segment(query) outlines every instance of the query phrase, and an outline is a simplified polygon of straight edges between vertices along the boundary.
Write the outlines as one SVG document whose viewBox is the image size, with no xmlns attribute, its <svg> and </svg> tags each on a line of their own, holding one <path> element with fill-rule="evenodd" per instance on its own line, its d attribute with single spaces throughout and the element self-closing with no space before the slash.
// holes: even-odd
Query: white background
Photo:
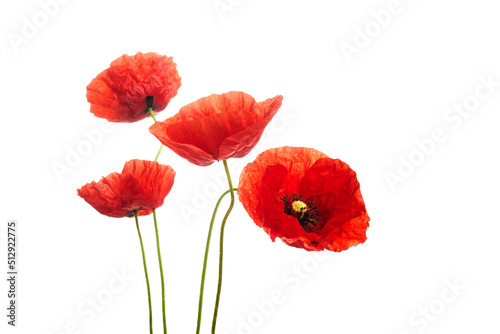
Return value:
<svg viewBox="0 0 500 334">
<path fill-rule="evenodd" d="M 321 260 L 302 250 L 274 242 L 252 222 L 238 201 L 227 225 L 223 289 L 217 332 L 223 334 L 248 333 L 500 333 L 499 251 L 499 156 L 500 58 L 498 5 L 492 0 L 458 1 L 403 0 L 394 8 L 388 0 L 360 1 L 221 0 L 228 6 L 223 13 L 216 11 L 213 1 L 122 1 L 70 0 L 47 9 L 51 15 L 43 14 L 43 1 L 1 2 L 1 170 L 0 179 L 1 263 L 6 263 L 6 223 L 15 218 L 19 225 L 18 327 L 6 326 L 7 280 L 0 283 L 2 333 L 85 333 L 147 333 L 147 302 L 140 250 L 133 219 L 103 217 L 76 195 L 76 188 L 120 169 L 129 158 L 153 159 L 160 144 L 148 131 L 151 118 L 132 124 L 116 124 L 68 171 L 58 177 L 53 165 L 67 165 L 68 154 L 88 141 L 83 132 L 100 131 L 101 121 L 89 112 L 85 86 L 121 54 L 153 51 L 173 57 L 183 82 L 178 94 L 158 117 L 160 121 L 177 112 L 183 105 L 213 93 L 242 90 L 261 101 L 281 93 L 285 102 L 258 145 L 247 158 L 232 161 L 234 184 L 243 166 L 265 149 L 285 145 L 313 147 L 350 164 L 357 173 L 371 220 L 366 243 L 341 253 L 319 253 Z M 192 165 L 166 149 L 158 160 L 178 171 L 174 186 L 158 213 L 167 285 L 168 333 L 194 333 L 202 260 L 209 220 L 218 195 L 225 190 L 221 162 L 205 168 Z M 152 216 L 141 218 L 153 293 L 155 332 L 161 333 L 161 305 Z M 228 203 L 223 202 L 214 232 L 207 278 L 202 333 L 209 333 L 217 278 L 218 226 Z M 465 102 L 480 101 L 464 119 L 446 110 Z M 397 8 L 382 28 L 372 13 Z M 119 283 L 113 273 L 124 271 L 135 278 Z M 385 177 L 398 175 L 398 168 L 404 174 L 392 188 Z M 358 50 L 348 58 L 341 50 L 348 43 Z M 480 76 L 498 83 L 488 91 L 481 83 Z M 428 144 L 436 129 L 443 134 L 440 143 Z M 402 168 L 402 161 L 411 159 L 419 166 Z M 28 21 L 40 25 L 29 36 Z M 371 28 L 368 42 L 358 31 Z M 87 304 L 94 298 L 99 304 L 96 312 Z M 427 142 L 427 155 L 415 143 Z M 265 302 L 278 293 L 280 303 Z M 16 47 L 9 39 L 26 38 Z M 477 90 L 485 98 L 474 101 Z"/>
</svg>

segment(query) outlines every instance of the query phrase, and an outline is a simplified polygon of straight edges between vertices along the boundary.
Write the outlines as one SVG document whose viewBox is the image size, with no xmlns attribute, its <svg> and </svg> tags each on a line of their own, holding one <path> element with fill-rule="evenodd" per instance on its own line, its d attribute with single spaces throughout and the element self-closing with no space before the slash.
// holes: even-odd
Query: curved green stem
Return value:
<svg viewBox="0 0 500 334">
<path fill-rule="evenodd" d="M 165 145 L 161 144 L 160 148 L 156 156 L 154 161 L 157 161 L 161 153 L 164 146 Z"/>
<path fill-rule="evenodd" d="M 156 124 L 157 121 L 153 112 L 153 110 L 151 106 L 149 109 L 148 107 L 148 111 L 151 116 Z"/>
<path fill-rule="evenodd" d="M 226 160 L 223 160 L 225 170 L 229 185 L 231 196 L 231 202 L 222 222 L 220 236 L 219 262 L 219 275 L 217 292 L 212 325 L 212 334 L 215 334 L 215 331 L 220 297 L 222 282 L 223 257 L 223 246 L 224 230 L 227 219 L 234 205 L 234 193 L 227 162 Z"/>
<path fill-rule="evenodd" d="M 206 274 L 207 263 L 211 238 L 214 221 L 219 207 L 222 200 L 231 190 L 227 190 L 227 191 L 223 193 L 217 202 L 211 220 L 208 233 L 205 251 L 203 266 L 201 282 L 200 291 L 198 311 L 197 326 L 196 334 L 199 334 L 200 330 L 201 323 L 202 309 L 204 289 L 205 278 Z M 238 190 L 235 187 L 234 191 Z"/>
<path fill-rule="evenodd" d="M 155 230 L 157 245 L 157 249 L 161 279 L 162 299 L 162 308 L 163 322 L 164 334 L 168 333 L 167 332 L 166 320 L 165 303 L 165 289 L 164 278 L 162 262 L 161 258 L 160 245 L 158 230 L 157 223 L 156 213 L 155 209 L 153 209 L 153 213 Z"/>
<path fill-rule="evenodd" d="M 153 333 L 152 320 L 152 311 L 151 296 L 150 287 L 147 269 L 144 248 L 141 233 L 139 227 L 137 211 L 134 211 L 134 215 L 136 223 L 137 230 L 140 242 L 141 248 L 144 267 L 146 281 L 148 294 L 149 314 L 149 320 L 150 332 L 151 334 Z"/>
<path fill-rule="evenodd" d="M 153 112 L 153 110 L 151 106 L 149 109 L 148 107 L 148 111 L 151 116 L 156 124 L 157 121 Z M 161 144 L 160 148 L 156 156 L 154 161 L 157 161 L 161 153 L 163 148 L 163 144 Z"/>
</svg>

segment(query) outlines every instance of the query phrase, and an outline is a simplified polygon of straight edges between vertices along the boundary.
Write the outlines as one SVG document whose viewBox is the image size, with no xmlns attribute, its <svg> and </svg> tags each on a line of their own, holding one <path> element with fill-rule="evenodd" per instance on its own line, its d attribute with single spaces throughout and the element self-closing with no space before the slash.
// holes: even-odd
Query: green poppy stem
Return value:
<svg viewBox="0 0 500 334">
<path fill-rule="evenodd" d="M 149 107 L 148 110 L 149 113 L 153 119 L 156 124 L 157 121 L 153 112 L 153 108 L 151 107 Z"/>
<path fill-rule="evenodd" d="M 201 281 L 199 301 L 198 310 L 197 327 L 196 334 L 200 333 L 201 320 L 204 289 L 205 278 L 206 274 L 207 263 L 208 257 L 211 238 L 214 221 L 219 207 L 222 200 L 231 190 L 227 190 L 227 191 L 223 193 L 217 202 L 211 220 L 208 233 L 205 251 L 203 266 Z M 234 189 L 235 192 L 238 189 Z"/>
<path fill-rule="evenodd" d="M 148 107 L 148 111 L 151 116 L 156 124 L 157 121 L 153 112 L 153 110 L 151 106 L 149 109 Z M 156 156 L 154 161 L 157 161 L 161 153 L 163 148 L 163 144 L 161 144 L 160 148 Z"/>
<path fill-rule="evenodd" d="M 140 242 L 141 248 L 144 267 L 148 295 L 149 313 L 149 318 L 150 334 L 154 333 L 153 332 L 152 321 L 152 311 L 151 296 L 150 287 L 147 269 L 144 248 L 141 233 L 139 227 L 137 211 L 134 211 L 134 215 L 136 223 L 137 230 Z"/>
<path fill-rule="evenodd" d="M 228 165 L 226 160 L 223 160 L 225 170 L 229 185 L 229 189 L 231 194 L 231 202 L 222 222 L 220 236 L 219 262 L 219 275 L 217 292 L 215 305 L 214 309 L 214 313 L 211 333 L 215 334 L 215 331 L 220 297 L 222 282 L 223 257 L 223 246 L 224 230 L 227 219 L 234 205 L 234 192 L 230 175 Z"/>
<path fill-rule="evenodd" d="M 161 258 L 160 245 L 158 230 L 157 223 L 156 212 L 154 208 L 153 210 L 153 214 L 154 220 L 155 230 L 157 245 L 157 249 L 159 264 L 161 278 L 162 300 L 162 306 L 163 322 L 164 334 L 168 333 L 167 332 L 166 318 L 165 305 L 165 289 L 164 278 L 162 262 Z"/>
<path fill-rule="evenodd" d="M 164 146 L 165 145 L 161 144 L 160 148 L 156 156 L 154 161 L 157 161 L 161 153 Z"/>
</svg>

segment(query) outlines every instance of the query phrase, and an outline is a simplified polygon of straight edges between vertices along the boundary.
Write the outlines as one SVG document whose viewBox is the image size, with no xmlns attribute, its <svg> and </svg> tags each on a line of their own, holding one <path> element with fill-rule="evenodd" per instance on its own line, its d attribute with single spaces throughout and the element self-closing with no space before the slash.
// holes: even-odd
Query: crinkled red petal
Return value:
<svg viewBox="0 0 500 334">
<path fill-rule="evenodd" d="M 112 217 L 119 218 L 129 216 L 132 211 L 140 208 L 144 200 L 144 196 L 141 191 L 141 187 L 139 181 L 135 179 L 132 175 L 126 174 L 113 173 L 103 178 L 98 182 L 92 182 L 85 185 L 77 190 L 78 194 L 82 198 L 101 214 Z"/>
<path fill-rule="evenodd" d="M 268 150 L 259 155 L 254 162 L 247 165 L 241 174 L 238 189 L 239 198 L 252 219 L 268 233 L 273 241 L 277 236 L 286 244 L 295 247 L 303 248 L 309 251 L 325 249 L 340 252 L 365 241 L 369 220 L 361 194 L 355 172 L 346 164 L 339 160 L 329 158 L 321 152 L 310 148 L 282 147 Z M 288 215 L 283 212 L 284 206 L 279 197 L 288 196 L 294 193 L 301 194 L 314 200 L 322 214 L 320 222 L 315 232 L 306 233 L 299 224 L 298 220 Z"/>
<path fill-rule="evenodd" d="M 318 230 L 318 234 L 323 240 L 323 246 L 327 249 L 338 251 L 344 250 L 365 241 L 369 218 L 366 212 L 365 205 L 360 192 L 360 186 L 355 173 L 347 164 L 338 159 L 329 159 L 319 159 L 315 163 L 305 174 L 300 183 L 299 192 L 306 194 L 314 198 L 320 209 L 322 216 Z M 353 226 L 353 222 L 359 223 Z"/>
<path fill-rule="evenodd" d="M 268 166 L 279 165 L 283 166 L 287 172 L 290 180 L 300 180 L 309 167 L 313 165 L 316 160 L 327 156 L 320 152 L 312 149 L 296 147 L 281 147 L 279 148 L 269 149 L 258 155 L 254 162 L 247 164 L 240 175 L 238 190 L 239 198 L 243 205 L 249 213 L 252 219 L 261 217 L 257 213 L 262 212 L 259 206 L 260 201 L 262 197 L 262 181 L 266 173 Z M 254 221 L 260 226 L 260 222 Z M 286 196 L 292 194 L 282 194 Z"/>
<path fill-rule="evenodd" d="M 216 161 L 236 157 L 243 157 L 254 147 L 260 138 L 264 129 L 281 105 L 282 96 L 278 96 L 273 99 L 258 103 L 249 95 L 242 92 L 231 92 L 219 95 L 214 94 L 196 101 L 183 107 L 176 115 L 162 122 L 158 122 L 150 127 L 150 131 L 165 145 L 184 158 L 197 165 L 206 166 Z"/>
<path fill-rule="evenodd" d="M 151 214 L 153 210 L 163 205 L 164 199 L 170 191 L 174 181 L 175 173 L 170 166 L 162 165 L 156 162 L 143 160 L 131 160 L 126 163 L 121 174 L 119 173 L 113 173 L 103 178 L 98 182 L 91 182 L 77 190 L 78 195 L 102 214 L 112 217 L 131 217 L 134 211 L 138 211 L 138 215 L 147 215 Z"/>
<path fill-rule="evenodd" d="M 280 198 L 288 194 L 295 193 L 298 188 L 298 182 L 292 178 L 287 168 L 282 165 L 269 165 L 266 170 L 261 182 L 261 196 L 259 205 L 257 209 L 260 211 L 260 225 L 269 235 L 273 241 L 278 237 L 293 237 L 304 232 L 297 219 L 284 213 L 284 203 Z"/>
<path fill-rule="evenodd" d="M 170 139 L 167 133 L 168 124 L 161 122 L 155 122 L 148 130 L 164 145 L 176 153 L 180 156 L 186 159 L 190 162 L 197 165 L 202 166 L 206 166 L 211 165 L 215 161 L 212 156 L 201 149 L 197 147 L 190 144 L 184 143 L 175 142 Z"/>
<path fill-rule="evenodd" d="M 275 97 L 262 102 L 257 103 L 258 108 L 256 110 L 261 109 L 258 113 L 262 118 L 259 117 L 258 121 L 242 130 L 226 138 L 225 139 L 220 146 L 219 153 L 219 160 L 225 160 L 231 158 L 240 158 L 246 156 L 256 145 L 260 139 L 266 127 L 278 111 L 282 104 L 282 96 L 279 95 Z"/>
<path fill-rule="evenodd" d="M 143 54 L 139 52 L 134 56 L 124 55 L 112 62 L 109 68 L 98 75 L 87 87 L 87 99 L 91 104 L 91 112 L 100 117 L 112 122 L 134 122 L 148 117 L 146 101 L 146 96 L 153 96 L 153 109 L 156 114 L 165 109 L 171 98 L 175 96 L 181 84 L 176 66 L 171 57 L 161 56 L 155 53 L 149 53 Z"/>
<path fill-rule="evenodd" d="M 153 210 L 163 205 L 165 197 L 167 196 L 173 186 L 175 175 L 175 171 L 169 166 L 160 164 L 155 161 L 151 161 L 134 159 L 126 163 L 121 174 L 129 174 L 139 181 L 141 186 L 141 190 L 144 195 L 144 202 L 143 209 L 148 209 Z"/>
</svg>

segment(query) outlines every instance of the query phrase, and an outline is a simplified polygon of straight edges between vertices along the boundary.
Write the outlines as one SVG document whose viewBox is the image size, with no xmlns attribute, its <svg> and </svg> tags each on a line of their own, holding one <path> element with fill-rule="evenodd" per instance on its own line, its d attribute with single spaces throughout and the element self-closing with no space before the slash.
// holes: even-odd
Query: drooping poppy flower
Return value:
<svg viewBox="0 0 500 334">
<path fill-rule="evenodd" d="M 123 55 L 111 63 L 109 68 L 97 75 L 87 87 L 87 99 L 91 104 L 90 110 L 95 116 L 106 119 L 111 122 L 136 122 L 149 116 L 148 108 L 151 107 L 156 114 L 165 109 L 171 99 L 176 95 L 181 83 L 181 79 L 178 74 L 176 66 L 171 57 L 163 56 L 153 52 L 144 54 L 140 52 L 133 56 Z"/>
<path fill-rule="evenodd" d="M 182 157 L 194 164 L 201 166 L 207 166 L 216 161 L 242 157 L 248 154 L 257 143 L 266 127 L 282 104 L 282 96 L 277 96 L 262 102 L 256 102 L 253 97 L 245 93 L 235 91 L 219 95 L 215 94 L 205 97 L 185 106 L 175 115 L 162 122 L 157 122 L 150 127 L 150 132 L 154 135 L 166 146 Z"/>
<path fill-rule="evenodd" d="M 160 207 L 163 203 L 165 198 L 170 191 L 173 185 L 175 175 L 175 171 L 169 166 L 160 164 L 154 161 L 140 160 L 134 159 L 125 163 L 122 173 L 113 173 L 103 178 L 98 182 L 93 181 L 85 185 L 77 190 L 79 196 L 81 197 L 101 214 L 116 218 L 125 217 L 133 217 L 136 210 L 139 216 L 151 214 L 153 209 Z"/>
<path fill-rule="evenodd" d="M 311 251 L 328 250 L 340 252 L 365 241 L 369 218 L 366 211 L 356 174 L 347 164 L 338 159 L 333 159 L 315 149 L 298 147 L 282 147 L 265 151 L 243 169 L 237 190 L 239 199 L 254 222 L 270 235 L 273 242 L 278 236 L 285 244 Z"/>
</svg>

